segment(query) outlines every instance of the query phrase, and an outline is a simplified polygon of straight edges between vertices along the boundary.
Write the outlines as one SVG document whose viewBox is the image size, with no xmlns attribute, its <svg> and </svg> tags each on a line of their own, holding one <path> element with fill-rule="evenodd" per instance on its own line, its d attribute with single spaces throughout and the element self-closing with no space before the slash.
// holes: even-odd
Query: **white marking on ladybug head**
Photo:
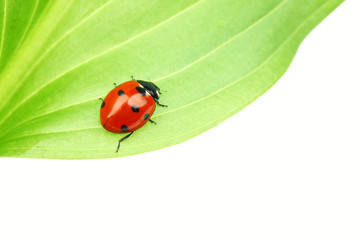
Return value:
<svg viewBox="0 0 360 240">
<path fill-rule="evenodd" d="M 147 92 L 146 88 L 142 87 L 144 86 L 139 83 L 139 86 L 145 90 L 145 94 L 149 96 L 150 95 L 148 91 Z"/>
</svg>

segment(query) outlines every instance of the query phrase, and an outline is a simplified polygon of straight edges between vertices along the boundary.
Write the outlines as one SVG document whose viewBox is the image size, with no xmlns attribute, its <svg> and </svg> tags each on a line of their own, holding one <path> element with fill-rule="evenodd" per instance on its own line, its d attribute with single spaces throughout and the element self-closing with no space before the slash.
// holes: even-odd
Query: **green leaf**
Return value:
<svg viewBox="0 0 360 240">
<path fill-rule="evenodd" d="M 249 104 L 271 87 L 287 69 L 299 45 L 306 35 L 323 19 L 340 4 L 342 0 L 182 0 L 175 1 L 161 0 L 100 0 L 96 1 L 78 0 L 69 1 L 27 0 L 6 0 L 0 3 L 1 34 L 0 51 L 0 156 L 71 159 L 106 158 L 137 154 L 177 144 L 195 136 L 217 125 Z M 165 90 L 160 99 L 168 108 L 157 108 L 153 117 L 158 125 L 146 124 L 122 144 L 119 153 L 115 153 L 117 142 L 123 135 L 111 133 L 104 130 L 99 122 L 100 97 L 104 97 L 111 89 L 114 82 L 119 83 L 129 80 L 132 74 L 137 79 L 149 79 Z"/>
</svg>

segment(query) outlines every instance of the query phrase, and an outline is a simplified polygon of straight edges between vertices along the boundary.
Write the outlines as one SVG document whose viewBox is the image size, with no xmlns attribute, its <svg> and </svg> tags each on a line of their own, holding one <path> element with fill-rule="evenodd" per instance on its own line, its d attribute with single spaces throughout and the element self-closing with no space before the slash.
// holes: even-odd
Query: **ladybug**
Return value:
<svg viewBox="0 0 360 240">
<path fill-rule="evenodd" d="M 151 118 L 151 117 L 155 110 L 156 104 L 162 107 L 167 107 L 167 106 L 159 103 L 159 96 L 161 93 L 159 88 L 153 83 L 149 81 L 139 80 L 135 80 L 132 76 L 132 80 L 125 82 L 118 86 L 114 82 L 115 88 L 108 93 L 105 99 L 100 98 L 102 101 L 100 112 L 100 121 L 104 129 L 111 132 L 118 133 L 130 133 L 119 140 L 116 152 L 118 152 L 121 142 L 130 137 L 133 133 L 136 130 L 143 126 L 146 122 L 150 121 L 151 123 L 156 124 Z"/>
</svg>

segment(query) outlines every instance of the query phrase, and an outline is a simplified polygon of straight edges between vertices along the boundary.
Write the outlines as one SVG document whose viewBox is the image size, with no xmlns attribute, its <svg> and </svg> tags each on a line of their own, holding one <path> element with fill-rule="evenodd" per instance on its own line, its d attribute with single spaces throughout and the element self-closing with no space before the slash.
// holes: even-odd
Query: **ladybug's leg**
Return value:
<svg viewBox="0 0 360 240">
<path fill-rule="evenodd" d="M 166 105 L 160 104 L 157 99 L 154 99 L 157 104 L 158 105 L 162 107 L 169 107 Z"/>
<path fill-rule="evenodd" d="M 103 108 L 105 105 L 105 101 L 101 98 L 98 99 L 103 101 L 102 102 L 101 108 Z"/>
<path fill-rule="evenodd" d="M 149 119 L 150 122 L 156 125 L 156 122 L 151 119 Z"/>
<path fill-rule="evenodd" d="M 120 143 L 130 137 L 133 133 L 132 131 L 131 133 L 130 133 L 124 137 L 119 140 L 116 152 L 118 152 L 118 151 L 120 147 Z"/>
<path fill-rule="evenodd" d="M 133 76 L 131 76 L 131 80 L 135 80 Z"/>
<path fill-rule="evenodd" d="M 117 85 L 116 83 L 115 83 L 113 83 L 116 89 Z"/>
</svg>

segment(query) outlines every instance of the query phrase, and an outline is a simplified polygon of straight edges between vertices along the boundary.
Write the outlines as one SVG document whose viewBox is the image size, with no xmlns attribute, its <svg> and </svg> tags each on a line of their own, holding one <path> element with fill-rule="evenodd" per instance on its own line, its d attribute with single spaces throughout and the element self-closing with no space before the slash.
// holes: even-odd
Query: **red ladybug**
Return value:
<svg viewBox="0 0 360 240">
<path fill-rule="evenodd" d="M 160 90 L 154 83 L 148 81 L 136 80 L 132 78 L 132 80 L 125 82 L 118 86 L 115 83 L 115 88 L 108 93 L 104 100 L 100 98 L 103 101 L 100 110 L 100 121 L 103 127 L 110 132 L 121 133 L 130 133 L 119 140 L 116 152 L 118 152 L 121 142 L 131 136 L 133 132 L 144 125 L 148 121 L 157 124 L 150 119 L 155 110 L 156 104 L 163 107 L 168 107 L 158 102 Z"/>
</svg>

